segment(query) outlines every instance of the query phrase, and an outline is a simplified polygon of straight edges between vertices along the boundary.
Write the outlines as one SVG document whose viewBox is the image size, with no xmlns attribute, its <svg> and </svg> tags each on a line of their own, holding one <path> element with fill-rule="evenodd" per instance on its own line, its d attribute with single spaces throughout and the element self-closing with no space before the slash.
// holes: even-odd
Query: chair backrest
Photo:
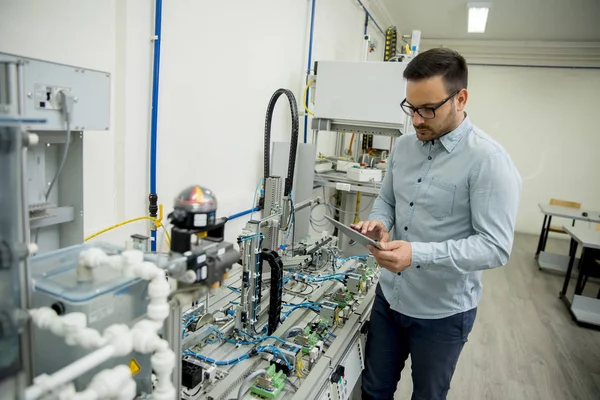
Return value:
<svg viewBox="0 0 600 400">
<path fill-rule="evenodd" d="M 552 198 L 550 200 L 550 205 L 553 205 L 565 207 L 577 209 L 581 209 L 581 203 L 558 199 Z"/>
</svg>

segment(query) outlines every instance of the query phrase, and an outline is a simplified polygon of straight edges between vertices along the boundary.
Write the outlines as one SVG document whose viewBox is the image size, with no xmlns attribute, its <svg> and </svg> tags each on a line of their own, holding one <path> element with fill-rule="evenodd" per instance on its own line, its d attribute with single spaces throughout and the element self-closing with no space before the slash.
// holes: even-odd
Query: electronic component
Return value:
<svg viewBox="0 0 600 400">
<path fill-rule="evenodd" d="M 301 369 L 302 357 L 303 353 L 301 347 L 291 344 L 281 344 L 279 348 L 282 354 L 284 355 L 294 371 Z"/>
<path fill-rule="evenodd" d="M 347 177 L 352 180 L 362 182 L 382 182 L 382 170 L 378 169 L 364 168 L 351 168 L 347 170 Z"/>
<path fill-rule="evenodd" d="M 355 162 L 340 160 L 338 160 L 336 164 L 336 170 L 341 172 L 345 172 L 350 169 L 355 167 L 359 167 L 360 165 L 359 163 Z"/>
<path fill-rule="evenodd" d="M 320 162 L 315 164 L 315 172 L 318 173 L 322 173 L 326 172 L 331 171 L 333 167 L 333 163 L 331 162 Z"/>
<path fill-rule="evenodd" d="M 353 302 L 353 296 L 351 292 L 346 290 L 347 289 L 339 289 L 333 296 L 331 300 L 331 302 L 337 304 L 340 308 L 344 308 L 349 305 Z"/>
<path fill-rule="evenodd" d="M 200 364 L 196 362 L 193 358 L 186 357 L 182 361 L 182 385 L 189 389 L 194 388 L 202 382 L 204 378 L 204 370 Z"/>
<path fill-rule="evenodd" d="M 275 366 L 277 371 L 289 376 L 293 373 L 293 371 L 285 362 L 285 361 L 280 358 L 274 357 L 270 362 L 272 366 Z"/>
<path fill-rule="evenodd" d="M 263 374 L 259 376 L 250 390 L 252 395 L 267 399 L 273 399 L 277 397 L 284 387 L 286 378 L 281 371 L 277 371 L 276 366 L 272 364 L 267 370 L 266 374 Z"/>
<path fill-rule="evenodd" d="M 332 383 L 336 383 L 343 379 L 345 374 L 345 367 L 341 365 L 338 365 L 335 370 L 332 374 L 330 378 L 330 382 Z"/>
<path fill-rule="evenodd" d="M 374 270 L 377 266 L 377 264 L 375 258 L 370 256 L 366 260 L 367 267 L 372 270 Z"/>
<path fill-rule="evenodd" d="M 365 288 L 365 278 L 361 276 L 349 276 L 346 280 L 346 284 L 349 292 L 353 294 L 358 294 L 362 292 Z"/>
<path fill-rule="evenodd" d="M 216 366 L 212 365 L 204 371 L 204 380 L 209 382 L 214 380 L 216 377 L 217 370 Z"/>
<path fill-rule="evenodd" d="M 339 319 L 339 312 L 340 308 L 339 308 L 338 304 L 331 302 L 324 302 L 321 307 L 320 316 L 322 320 L 326 322 L 329 327 L 332 327 L 336 325 Z"/>
<path fill-rule="evenodd" d="M 217 200 L 211 191 L 198 185 L 194 185 L 182 190 L 175 200 L 174 211 L 167 216 L 173 225 L 171 232 L 171 257 L 176 258 L 183 256 L 186 260 L 170 270 L 171 274 L 183 284 L 193 284 L 200 283 L 215 288 L 219 287 L 222 281 L 227 278 L 227 274 L 234 264 L 239 261 L 239 253 L 232 244 L 223 242 L 225 225 L 227 218 L 216 218 Z M 192 239 L 196 239 L 193 244 Z"/>
<path fill-rule="evenodd" d="M 310 358 L 310 360 L 314 362 L 318 357 L 319 353 L 319 349 L 316 347 L 315 347 L 311 349 L 309 354 Z"/>
</svg>

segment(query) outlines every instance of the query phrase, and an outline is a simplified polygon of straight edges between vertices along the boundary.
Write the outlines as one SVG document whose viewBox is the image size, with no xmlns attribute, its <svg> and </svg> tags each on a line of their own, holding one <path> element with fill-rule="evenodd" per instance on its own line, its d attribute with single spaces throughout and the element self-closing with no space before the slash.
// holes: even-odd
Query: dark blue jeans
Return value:
<svg viewBox="0 0 600 400">
<path fill-rule="evenodd" d="M 407 316 L 392 310 L 378 285 L 370 319 L 370 326 L 367 338 L 365 368 L 362 375 L 362 400 L 392 400 L 406 360 L 410 353 L 412 365 L 413 393 L 411 400 L 445 400 L 450 387 L 450 383 L 461 351 L 473 326 L 477 308 L 442 319 L 420 319 Z"/>
</svg>

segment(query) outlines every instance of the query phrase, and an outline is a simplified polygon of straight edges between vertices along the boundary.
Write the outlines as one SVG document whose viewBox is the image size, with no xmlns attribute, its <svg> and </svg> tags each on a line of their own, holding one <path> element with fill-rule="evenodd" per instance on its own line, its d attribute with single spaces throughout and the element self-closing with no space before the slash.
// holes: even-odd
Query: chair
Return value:
<svg viewBox="0 0 600 400">
<path fill-rule="evenodd" d="M 550 200 L 550 205 L 553 205 L 565 207 L 576 209 L 581 209 L 581 203 L 564 200 L 552 198 Z M 568 233 L 561 227 L 563 226 L 550 226 L 549 231 L 551 232 L 564 234 Z"/>
</svg>

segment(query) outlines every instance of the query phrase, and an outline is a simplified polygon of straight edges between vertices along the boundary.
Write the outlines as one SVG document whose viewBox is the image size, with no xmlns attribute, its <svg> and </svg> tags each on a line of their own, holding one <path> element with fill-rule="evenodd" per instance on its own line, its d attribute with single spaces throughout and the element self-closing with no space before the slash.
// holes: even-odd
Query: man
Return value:
<svg viewBox="0 0 600 400">
<path fill-rule="evenodd" d="M 521 191 L 521 178 L 508 154 L 497 142 L 473 125 L 464 111 L 468 100 L 467 83 L 468 73 L 465 58 L 451 49 L 433 49 L 415 56 L 403 73 L 407 81 L 406 98 L 400 106 L 411 118 L 417 134 L 400 136 L 388 162 L 388 170 L 368 221 L 357 223 L 353 228 L 381 242 L 381 250 L 369 248 L 383 270 L 371 314 L 362 387 L 362 399 L 393 399 L 404 364 L 410 353 L 412 365 L 413 393 L 412 400 L 441 400 L 446 398 L 459 355 L 473 326 L 482 289 L 481 276 L 483 270 L 505 265 L 509 259 L 514 237 L 514 227 Z M 390 241 L 391 227 L 395 241 Z"/>
</svg>

